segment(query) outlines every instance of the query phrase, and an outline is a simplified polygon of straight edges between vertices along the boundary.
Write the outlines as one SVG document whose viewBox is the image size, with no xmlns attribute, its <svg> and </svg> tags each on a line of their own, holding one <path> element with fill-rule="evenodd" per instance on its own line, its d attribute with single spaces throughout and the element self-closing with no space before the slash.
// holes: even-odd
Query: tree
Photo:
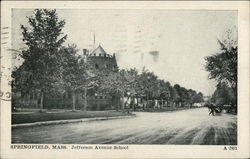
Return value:
<svg viewBox="0 0 250 159">
<path fill-rule="evenodd" d="M 226 37 L 222 40 L 218 40 L 218 44 L 220 45 L 220 51 L 217 53 L 211 56 L 209 56 L 205 58 L 206 62 L 205 68 L 209 73 L 209 79 L 215 79 L 218 83 L 225 82 L 232 88 L 236 98 L 237 96 L 237 60 L 238 52 L 237 39 L 238 38 L 234 39 L 232 30 L 228 30 L 226 34 Z"/>
<path fill-rule="evenodd" d="M 171 94 L 170 91 L 170 83 L 168 82 L 163 81 L 165 80 L 158 80 L 158 87 L 159 95 L 159 99 L 164 100 L 168 101 L 167 102 L 167 105 L 169 105 L 170 95 Z M 160 105 L 163 105 L 163 101 L 162 104 Z"/>
<path fill-rule="evenodd" d="M 56 10 L 36 9 L 33 16 L 28 17 L 28 21 L 29 27 L 25 27 L 24 25 L 21 25 L 23 40 L 28 47 L 27 50 L 21 51 L 23 52 L 19 55 L 25 60 L 20 68 L 21 69 L 17 69 L 15 74 L 22 74 L 22 79 L 18 78 L 18 76 L 13 75 L 14 79 L 14 83 L 23 83 L 15 86 L 22 86 L 21 90 L 28 92 L 36 89 L 40 91 L 40 108 L 43 109 L 43 105 L 44 93 L 49 92 L 52 88 L 56 86 L 55 84 L 60 78 L 61 74 L 60 70 L 61 60 L 58 50 L 66 39 L 67 35 L 63 35 L 62 30 L 65 24 L 65 20 L 59 20 Z M 21 85 L 25 83 L 27 85 Z"/>
<path fill-rule="evenodd" d="M 198 98 L 198 96 L 195 90 L 189 89 L 188 92 L 188 102 L 190 105 L 190 106 L 194 105 L 192 104 L 197 102 L 198 103 L 196 98 Z"/>
<path fill-rule="evenodd" d="M 170 100 L 173 104 L 178 102 L 179 98 L 179 96 L 177 90 L 176 91 L 175 87 L 170 86 Z"/>
<path fill-rule="evenodd" d="M 177 94 L 176 98 L 176 102 L 178 106 L 179 106 L 182 101 L 181 97 L 182 99 L 180 85 L 179 84 L 175 84 L 174 86 L 174 90 L 175 90 Z"/>
<path fill-rule="evenodd" d="M 197 93 L 196 91 L 192 90 L 191 89 L 192 95 L 190 97 L 190 102 L 191 106 L 195 103 L 199 103 L 204 102 L 203 95 L 201 92 Z"/>
<path fill-rule="evenodd" d="M 198 103 L 200 102 L 204 102 L 204 98 L 203 93 L 199 92 L 198 95 L 198 99 L 194 101 Z"/>
<path fill-rule="evenodd" d="M 31 72 L 25 71 L 28 69 L 24 67 L 26 66 L 25 65 L 21 65 L 18 69 L 16 66 L 13 70 L 11 75 L 14 80 L 12 82 L 12 92 L 20 92 L 24 95 L 29 93 L 29 89 L 28 89 L 31 84 L 31 80 L 29 80 L 31 77 Z"/>
<path fill-rule="evenodd" d="M 131 81 L 134 81 L 131 83 L 131 87 L 128 93 L 129 93 L 128 97 L 131 99 L 131 103 L 130 103 L 133 109 L 135 110 L 135 98 L 136 98 L 138 102 L 138 97 L 142 97 L 141 96 L 143 90 L 141 89 L 143 89 L 140 84 L 140 81 L 138 71 L 134 68 L 132 69 L 131 69 L 127 71 L 130 77 L 131 77 Z"/>
<path fill-rule="evenodd" d="M 222 82 L 218 84 L 216 89 L 212 96 L 212 103 L 213 101 L 216 105 L 235 104 L 236 104 L 236 97 L 234 95 L 232 88 L 228 87 L 227 83 L 226 82 Z"/>
<path fill-rule="evenodd" d="M 195 103 L 198 103 L 203 101 L 203 94 L 200 92 L 198 95 L 197 92 L 191 89 L 187 89 L 183 87 L 182 88 L 179 84 L 175 84 L 174 86 L 174 90 L 172 90 L 172 92 L 171 96 L 174 96 L 175 98 L 175 100 L 177 104 L 182 106 L 187 105 L 192 106 L 194 102 Z M 175 95 L 176 94 L 178 95 Z"/>
<path fill-rule="evenodd" d="M 133 75 L 132 77 L 131 74 L 128 73 L 128 71 L 122 69 L 117 72 L 112 72 L 114 71 L 109 72 L 107 75 L 102 77 L 102 80 L 100 88 L 106 92 L 119 94 L 121 98 L 121 102 L 122 110 L 124 110 L 124 103 L 125 103 L 124 99 L 125 93 L 131 91 L 134 81 Z"/>
<path fill-rule="evenodd" d="M 180 95 L 179 93 L 180 96 L 181 106 L 184 106 L 184 103 L 185 105 L 189 103 L 189 95 L 187 89 L 183 87 L 180 87 L 179 91 Z"/>
<path fill-rule="evenodd" d="M 156 98 L 159 94 L 157 93 L 159 93 L 157 89 L 158 85 L 157 81 L 158 83 L 158 78 L 153 72 L 149 72 L 146 70 L 144 70 L 141 74 L 139 78 L 140 82 L 140 87 L 144 89 L 142 90 L 144 95 L 145 95 L 147 103 L 147 106 L 149 106 L 149 99 L 151 99 Z"/>
<path fill-rule="evenodd" d="M 81 78 L 82 81 L 83 79 L 84 87 L 83 93 L 84 101 L 84 106 L 83 110 L 86 111 L 88 106 L 87 99 L 88 90 L 96 88 L 94 89 L 98 90 L 96 89 L 100 86 L 100 82 L 102 77 L 102 72 L 101 72 L 98 70 L 93 68 L 93 66 L 89 61 L 88 59 L 81 59 L 80 61 L 80 65 L 84 66 L 84 68 L 85 68 L 83 72 L 79 72 L 83 74 L 84 74 L 84 78 Z"/>
<path fill-rule="evenodd" d="M 62 56 L 62 84 L 64 87 L 66 91 L 70 91 L 72 94 L 72 109 L 75 110 L 76 98 L 76 94 L 78 94 L 83 90 L 85 90 L 86 86 L 88 83 L 88 79 L 91 75 L 89 71 L 90 70 L 88 64 L 78 55 L 77 54 L 78 50 L 75 44 L 65 47 L 61 48 L 60 53 Z M 85 109 L 86 105 L 86 102 L 84 105 L 84 110 L 87 110 Z M 86 100 L 86 95 L 84 98 L 85 102 Z"/>
</svg>

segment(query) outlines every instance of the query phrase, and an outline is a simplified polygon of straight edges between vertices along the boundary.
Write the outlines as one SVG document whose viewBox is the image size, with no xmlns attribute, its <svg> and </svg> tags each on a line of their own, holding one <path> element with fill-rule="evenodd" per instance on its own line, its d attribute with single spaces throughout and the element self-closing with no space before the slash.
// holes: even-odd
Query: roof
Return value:
<svg viewBox="0 0 250 159">
<path fill-rule="evenodd" d="M 90 53 L 91 55 L 95 54 L 96 55 L 100 55 L 101 54 L 102 55 L 107 54 L 103 48 L 102 48 L 100 44 L 97 48 Z"/>
</svg>

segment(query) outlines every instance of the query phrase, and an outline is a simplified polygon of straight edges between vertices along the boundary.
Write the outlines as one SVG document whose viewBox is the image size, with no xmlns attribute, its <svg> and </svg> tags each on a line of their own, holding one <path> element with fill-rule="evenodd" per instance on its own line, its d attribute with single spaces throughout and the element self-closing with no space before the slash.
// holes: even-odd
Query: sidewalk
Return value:
<svg viewBox="0 0 250 159">
<path fill-rule="evenodd" d="M 29 123 L 17 124 L 12 124 L 12 128 L 22 128 L 26 127 L 41 126 L 49 125 L 64 124 L 70 123 L 85 122 L 95 121 L 106 120 L 119 119 L 128 118 L 132 118 L 137 116 L 135 114 L 131 114 L 126 116 L 121 116 L 105 117 L 88 118 L 77 119 L 61 120 L 46 121 L 40 122 Z"/>
<path fill-rule="evenodd" d="M 85 111 L 87 112 L 81 111 L 72 111 L 67 110 L 63 111 L 57 111 L 37 112 L 30 112 L 26 113 L 22 112 L 18 113 L 12 113 L 12 125 L 15 125 L 14 127 L 16 127 L 16 125 L 24 125 L 22 126 L 29 125 L 33 125 L 36 123 L 35 125 L 41 125 L 53 123 L 67 123 L 73 121 L 73 122 L 78 121 L 76 122 L 95 120 L 103 120 L 112 119 L 116 117 L 121 118 L 119 117 L 128 116 L 133 116 L 133 114 L 129 113 L 120 112 L 114 111 Z"/>
</svg>

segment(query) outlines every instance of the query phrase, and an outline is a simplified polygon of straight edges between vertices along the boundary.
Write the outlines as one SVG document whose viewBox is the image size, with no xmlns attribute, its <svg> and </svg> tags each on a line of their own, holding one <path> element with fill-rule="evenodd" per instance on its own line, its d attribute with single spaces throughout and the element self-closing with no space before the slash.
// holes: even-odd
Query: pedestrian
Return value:
<svg viewBox="0 0 250 159">
<path fill-rule="evenodd" d="M 208 108 L 209 113 L 211 110 L 211 108 L 209 107 L 211 107 L 209 103 L 207 106 Z"/>
<path fill-rule="evenodd" d="M 208 113 L 209 112 L 211 111 L 210 106 L 212 104 L 208 103 L 205 103 L 205 107 L 209 108 L 208 109 Z"/>
<path fill-rule="evenodd" d="M 215 113 L 215 105 L 214 107 L 213 103 L 211 103 L 210 108 L 209 117 L 211 113 L 214 117 Z"/>
</svg>

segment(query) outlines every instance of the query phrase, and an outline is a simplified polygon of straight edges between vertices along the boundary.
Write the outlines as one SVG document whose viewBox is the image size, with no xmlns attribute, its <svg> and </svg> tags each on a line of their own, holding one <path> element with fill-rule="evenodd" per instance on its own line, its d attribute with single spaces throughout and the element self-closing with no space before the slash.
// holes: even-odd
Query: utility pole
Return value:
<svg viewBox="0 0 250 159">
<path fill-rule="evenodd" d="M 93 51 L 95 48 L 95 33 L 94 31 L 93 43 Z"/>
</svg>

